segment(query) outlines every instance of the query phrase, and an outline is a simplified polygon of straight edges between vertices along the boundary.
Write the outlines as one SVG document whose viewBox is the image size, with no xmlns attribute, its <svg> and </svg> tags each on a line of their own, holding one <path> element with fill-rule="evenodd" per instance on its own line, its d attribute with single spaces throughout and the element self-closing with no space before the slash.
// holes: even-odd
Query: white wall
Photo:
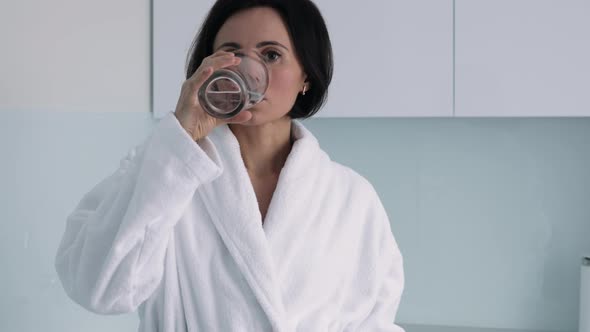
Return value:
<svg viewBox="0 0 590 332">
<path fill-rule="evenodd" d="M 132 111 L 146 112 L 150 110 L 150 7 L 148 0 L 117 1 L 113 0 L 90 1 L 62 0 L 51 1 L 29 0 L 1 1 L 0 6 L 0 110 Z"/>
<path fill-rule="evenodd" d="M 65 216 L 86 190 L 116 167 L 119 156 L 148 132 L 152 123 L 150 109 L 150 1 L 16 0 L 0 1 L 0 138 L 3 155 L 0 165 L 0 278 L 0 331 L 47 331 L 51 332 L 132 331 L 137 329 L 137 314 L 106 318 L 86 311 L 67 298 L 54 270 L 53 261 L 58 242 L 65 225 Z"/>
</svg>

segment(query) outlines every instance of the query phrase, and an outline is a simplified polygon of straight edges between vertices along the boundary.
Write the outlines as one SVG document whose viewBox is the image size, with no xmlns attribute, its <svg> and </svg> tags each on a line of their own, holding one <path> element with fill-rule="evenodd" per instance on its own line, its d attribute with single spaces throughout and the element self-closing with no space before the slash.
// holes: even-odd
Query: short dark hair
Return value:
<svg viewBox="0 0 590 332">
<path fill-rule="evenodd" d="M 287 28 L 295 49 L 296 54 L 310 83 L 310 89 L 305 96 L 299 94 L 293 107 L 287 115 L 293 119 L 310 117 L 319 111 L 326 101 L 329 84 L 332 80 L 333 66 L 333 57 L 331 43 L 325 22 L 319 10 L 311 0 L 217 0 L 209 12 L 189 50 L 186 67 L 186 79 L 190 78 L 201 64 L 205 57 L 213 54 L 213 43 L 218 32 L 227 19 L 237 12 L 250 8 L 261 7 L 270 7 L 279 13 Z"/>
</svg>

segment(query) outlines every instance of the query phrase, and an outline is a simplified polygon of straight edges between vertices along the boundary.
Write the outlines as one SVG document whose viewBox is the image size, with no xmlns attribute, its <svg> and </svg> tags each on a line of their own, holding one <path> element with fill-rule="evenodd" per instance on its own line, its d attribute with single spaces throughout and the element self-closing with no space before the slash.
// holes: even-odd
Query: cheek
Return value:
<svg viewBox="0 0 590 332">
<path fill-rule="evenodd" d="M 296 71 L 290 68 L 280 68 L 276 67 L 271 72 L 271 77 L 269 86 L 267 92 L 267 94 L 270 98 L 272 95 L 279 96 L 279 95 L 283 97 L 292 94 L 296 95 L 299 89 L 298 85 L 300 80 L 299 76 Z"/>
</svg>

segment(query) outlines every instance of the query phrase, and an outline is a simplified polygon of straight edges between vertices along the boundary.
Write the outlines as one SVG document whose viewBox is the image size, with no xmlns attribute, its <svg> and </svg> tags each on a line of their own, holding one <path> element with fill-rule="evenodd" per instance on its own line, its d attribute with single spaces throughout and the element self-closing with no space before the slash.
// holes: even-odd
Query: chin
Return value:
<svg viewBox="0 0 590 332">
<path fill-rule="evenodd" d="M 247 121 L 239 123 L 235 123 L 238 125 L 251 126 L 255 126 L 261 124 L 260 117 L 258 113 L 259 111 L 254 108 L 247 109 L 252 113 L 252 117 Z"/>
</svg>

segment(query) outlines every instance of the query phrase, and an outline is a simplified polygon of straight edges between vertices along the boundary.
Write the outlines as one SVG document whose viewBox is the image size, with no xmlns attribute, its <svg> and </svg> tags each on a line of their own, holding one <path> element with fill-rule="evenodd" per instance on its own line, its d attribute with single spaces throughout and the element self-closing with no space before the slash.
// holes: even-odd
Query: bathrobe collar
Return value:
<svg viewBox="0 0 590 332">
<path fill-rule="evenodd" d="M 219 234 L 253 291 L 275 330 L 287 328 L 282 324 L 287 322 L 279 284 L 278 286 L 275 263 L 282 258 L 273 259 L 272 237 L 274 232 L 284 232 L 286 227 L 296 231 L 297 220 L 289 219 L 290 209 L 301 208 L 299 203 L 294 207 L 291 201 L 301 199 L 302 195 L 309 195 L 310 187 L 310 182 L 300 180 L 310 174 L 320 161 L 328 156 L 320 149 L 317 138 L 297 120 L 292 120 L 292 128 L 294 143 L 281 172 L 263 225 L 256 196 L 241 154 L 239 142 L 227 124 L 216 127 L 209 136 L 220 154 L 223 170 L 222 175 L 210 183 L 202 186 L 200 192 Z"/>
</svg>

